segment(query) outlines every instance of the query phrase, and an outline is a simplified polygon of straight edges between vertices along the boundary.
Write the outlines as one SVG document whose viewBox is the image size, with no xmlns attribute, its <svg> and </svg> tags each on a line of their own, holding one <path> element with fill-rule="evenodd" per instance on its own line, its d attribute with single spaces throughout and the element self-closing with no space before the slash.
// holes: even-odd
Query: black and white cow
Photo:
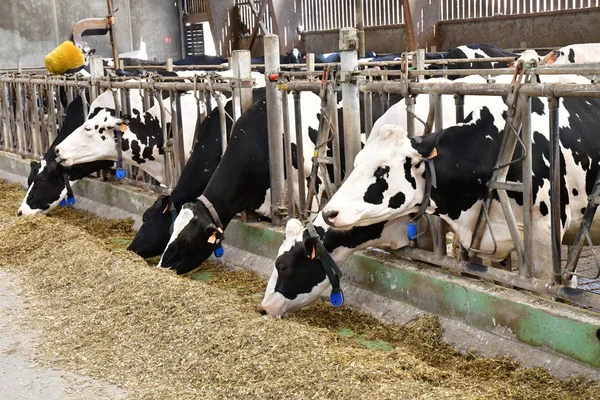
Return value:
<svg viewBox="0 0 600 400">
<path fill-rule="evenodd" d="M 386 125 L 370 137 L 368 143 L 355 159 L 355 169 L 322 212 L 324 220 L 333 227 L 344 230 L 357 226 L 369 225 L 417 212 L 424 197 L 425 179 L 425 161 L 436 148 L 434 160 L 438 187 L 433 188 L 427 213 L 437 215 L 447 222 L 465 248 L 470 249 L 473 231 L 502 140 L 506 107 L 501 98 L 468 96 L 464 100 L 480 104 L 468 115 L 465 122 L 425 137 L 421 141 L 408 138 L 404 129 L 393 125 Z M 597 130 L 600 125 L 599 101 L 594 99 L 564 98 L 560 100 L 561 156 L 561 228 L 563 233 L 572 226 L 580 224 L 600 163 L 600 143 L 595 139 Z M 533 150 L 533 201 L 534 269 L 536 276 L 549 278 L 547 266 L 551 261 L 550 230 L 548 108 L 546 99 L 533 98 L 532 102 Z M 514 248 L 499 202 L 494 200 L 489 211 L 490 225 L 495 237 L 495 246 L 488 228 L 485 232 L 480 248 L 490 253 L 484 257 L 501 262 Z M 517 221 L 522 220 L 522 193 L 508 192 Z M 520 162 L 510 166 L 507 181 L 522 181 Z M 545 81 L 564 82 L 564 77 L 557 76 Z M 567 81 L 584 82 L 584 78 L 569 77 Z"/>
<path fill-rule="evenodd" d="M 600 62 L 600 43 L 585 43 L 583 44 L 575 44 L 566 46 L 552 51 L 542 58 L 540 64 L 545 64 L 549 65 L 552 64 L 561 65 L 570 64 L 593 63 Z"/>
<path fill-rule="evenodd" d="M 142 113 L 138 108 L 132 107 L 132 115 L 127 119 L 123 119 L 114 115 L 114 110 L 102 109 L 54 148 L 56 156 L 64 167 L 99 160 L 108 160 L 117 161 L 118 153 L 115 144 L 117 136 L 116 130 L 125 124 L 127 129 L 122 133 L 121 145 L 123 161 L 141 168 L 161 183 L 165 183 L 164 152 L 164 140 L 160 117 L 160 104 L 157 104 L 149 110 Z M 188 158 L 190 153 L 197 120 L 196 103 L 195 97 L 191 94 L 183 94 L 181 98 L 181 111 L 183 123 L 184 155 Z M 170 124 L 171 114 L 167 111 L 164 123 Z M 108 96 L 112 96 L 111 92 L 105 92 Z"/>
<path fill-rule="evenodd" d="M 127 249 L 145 258 L 161 255 L 167 245 L 171 234 L 170 229 L 174 219 L 181 209 L 184 203 L 195 201 L 203 192 L 218 165 L 221 158 L 221 128 L 219 111 L 216 107 L 205 119 L 200 126 L 194 149 L 182 172 L 180 179 L 170 195 L 160 195 L 154 204 L 143 213 L 143 223 L 130 245 Z M 265 96 L 265 89 L 254 89 L 253 94 L 254 98 L 261 98 Z M 231 115 L 232 111 L 232 105 L 230 100 L 225 106 L 225 111 Z M 227 117 L 227 132 L 231 130 L 232 121 Z"/>
<path fill-rule="evenodd" d="M 241 116 L 234 126 L 226 152 L 203 193 L 204 197 L 211 202 L 224 230 L 236 214 L 245 210 L 255 210 L 261 215 L 270 217 L 270 189 L 266 98 L 255 103 L 250 109 Z M 173 233 L 161 259 L 160 266 L 172 268 L 179 274 L 188 272 L 196 268 L 210 256 L 220 242 L 222 235 L 219 224 L 203 202 L 198 201 L 194 204 L 190 203 L 184 205 L 173 226 Z M 312 154 L 312 144 L 309 138 L 309 130 L 317 130 L 319 122 L 317 116 L 320 111 L 320 99 L 311 92 L 303 92 L 301 96 L 302 118 L 302 130 L 304 137 L 304 154 Z M 304 168 L 306 173 L 310 173 L 311 161 L 305 156 Z M 290 107 L 290 120 L 294 120 L 293 107 Z"/>
<path fill-rule="evenodd" d="M 76 165 L 66 168 L 56 162 L 55 147 L 85 123 L 82 99 L 78 96 L 67 107 L 64 123 L 57 137 L 46 152 L 41 162 L 34 161 L 30 163 L 31 169 L 28 181 L 28 190 L 21 205 L 18 210 L 17 216 L 48 212 L 57 207 L 67 194 L 65 178 L 66 173 L 70 185 L 74 185 L 78 180 L 96 171 L 109 168 L 113 165 L 113 161 L 95 161 Z M 104 92 L 90 105 L 88 118 L 92 118 L 103 110 L 115 110 L 114 99 L 110 92 Z M 141 110 L 142 105 L 139 93 L 133 89 L 130 93 L 130 103 L 133 110 Z"/>
<path fill-rule="evenodd" d="M 450 50 L 444 55 L 443 59 L 465 59 L 505 57 L 514 57 L 515 61 L 519 55 L 499 47 L 493 45 L 483 44 L 470 44 L 459 46 Z M 506 68 L 512 65 L 512 62 L 500 61 L 502 62 L 461 62 L 447 65 L 447 69 L 477 69 Z M 444 68 L 439 64 L 433 64 L 426 67 L 429 70 L 435 70 Z M 448 79 L 455 79 L 460 77 L 452 74 Z"/>
</svg>

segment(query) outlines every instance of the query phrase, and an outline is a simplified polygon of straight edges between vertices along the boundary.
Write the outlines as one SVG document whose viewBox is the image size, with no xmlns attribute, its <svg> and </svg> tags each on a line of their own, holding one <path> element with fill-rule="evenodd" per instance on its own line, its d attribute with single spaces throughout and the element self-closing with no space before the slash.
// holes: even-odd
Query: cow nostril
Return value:
<svg viewBox="0 0 600 400">
<path fill-rule="evenodd" d="M 331 221 L 337 217 L 339 213 L 337 210 L 332 210 L 324 213 L 325 218 Z"/>
<path fill-rule="evenodd" d="M 261 306 L 259 306 L 257 310 L 258 313 L 262 315 L 267 315 L 267 311 Z"/>
<path fill-rule="evenodd" d="M 22 216 L 23 214 L 21 210 L 20 210 L 17 212 L 17 216 Z"/>
<path fill-rule="evenodd" d="M 59 149 L 57 146 L 55 149 L 55 154 L 58 155 L 59 153 Z"/>
</svg>

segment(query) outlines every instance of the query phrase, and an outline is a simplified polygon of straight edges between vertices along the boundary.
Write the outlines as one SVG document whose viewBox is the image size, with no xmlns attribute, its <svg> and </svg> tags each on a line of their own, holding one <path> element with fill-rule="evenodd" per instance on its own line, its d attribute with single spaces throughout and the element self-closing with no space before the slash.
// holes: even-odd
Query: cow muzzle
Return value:
<svg viewBox="0 0 600 400">
<path fill-rule="evenodd" d="M 335 224 L 336 219 L 339 215 L 339 211 L 337 210 L 323 210 L 322 212 L 322 216 L 326 223 L 331 226 L 333 227 L 337 226 Z"/>
</svg>

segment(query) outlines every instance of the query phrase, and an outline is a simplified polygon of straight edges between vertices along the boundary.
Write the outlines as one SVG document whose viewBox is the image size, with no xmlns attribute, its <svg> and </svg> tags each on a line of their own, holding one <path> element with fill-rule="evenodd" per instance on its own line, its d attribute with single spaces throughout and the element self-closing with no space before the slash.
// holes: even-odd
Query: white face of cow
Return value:
<svg viewBox="0 0 600 400">
<path fill-rule="evenodd" d="M 121 120 L 111 115 L 109 111 L 102 109 L 92 118 L 87 121 L 70 135 L 56 147 L 55 151 L 62 164 L 67 167 L 72 165 L 95 161 L 101 159 L 116 160 L 117 155 L 114 130 L 119 128 Z"/>
<path fill-rule="evenodd" d="M 423 157 L 413 148 L 405 130 L 398 126 L 386 124 L 375 135 L 357 156 L 354 162 L 354 169 L 348 178 L 332 198 L 322 212 L 327 223 L 339 229 L 349 229 L 354 226 L 364 226 L 391 219 L 417 211 L 424 194 L 424 167 Z"/>
</svg>

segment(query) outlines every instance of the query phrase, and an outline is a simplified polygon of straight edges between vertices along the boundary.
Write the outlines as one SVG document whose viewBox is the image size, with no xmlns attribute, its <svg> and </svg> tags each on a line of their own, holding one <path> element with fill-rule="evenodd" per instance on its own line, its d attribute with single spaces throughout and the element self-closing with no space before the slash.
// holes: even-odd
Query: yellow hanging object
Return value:
<svg viewBox="0 0 600 400">
<path fill-rule="evenodd" d="M 45 58 L 45 64 L 48 71 L 53 74 L 60 75 L 64 74 L 66 71 L 80 67 L 86 62 L 83 54 L 79 48 L 71 41 L 65 41 L 48 54 Z"/>
</svg>

